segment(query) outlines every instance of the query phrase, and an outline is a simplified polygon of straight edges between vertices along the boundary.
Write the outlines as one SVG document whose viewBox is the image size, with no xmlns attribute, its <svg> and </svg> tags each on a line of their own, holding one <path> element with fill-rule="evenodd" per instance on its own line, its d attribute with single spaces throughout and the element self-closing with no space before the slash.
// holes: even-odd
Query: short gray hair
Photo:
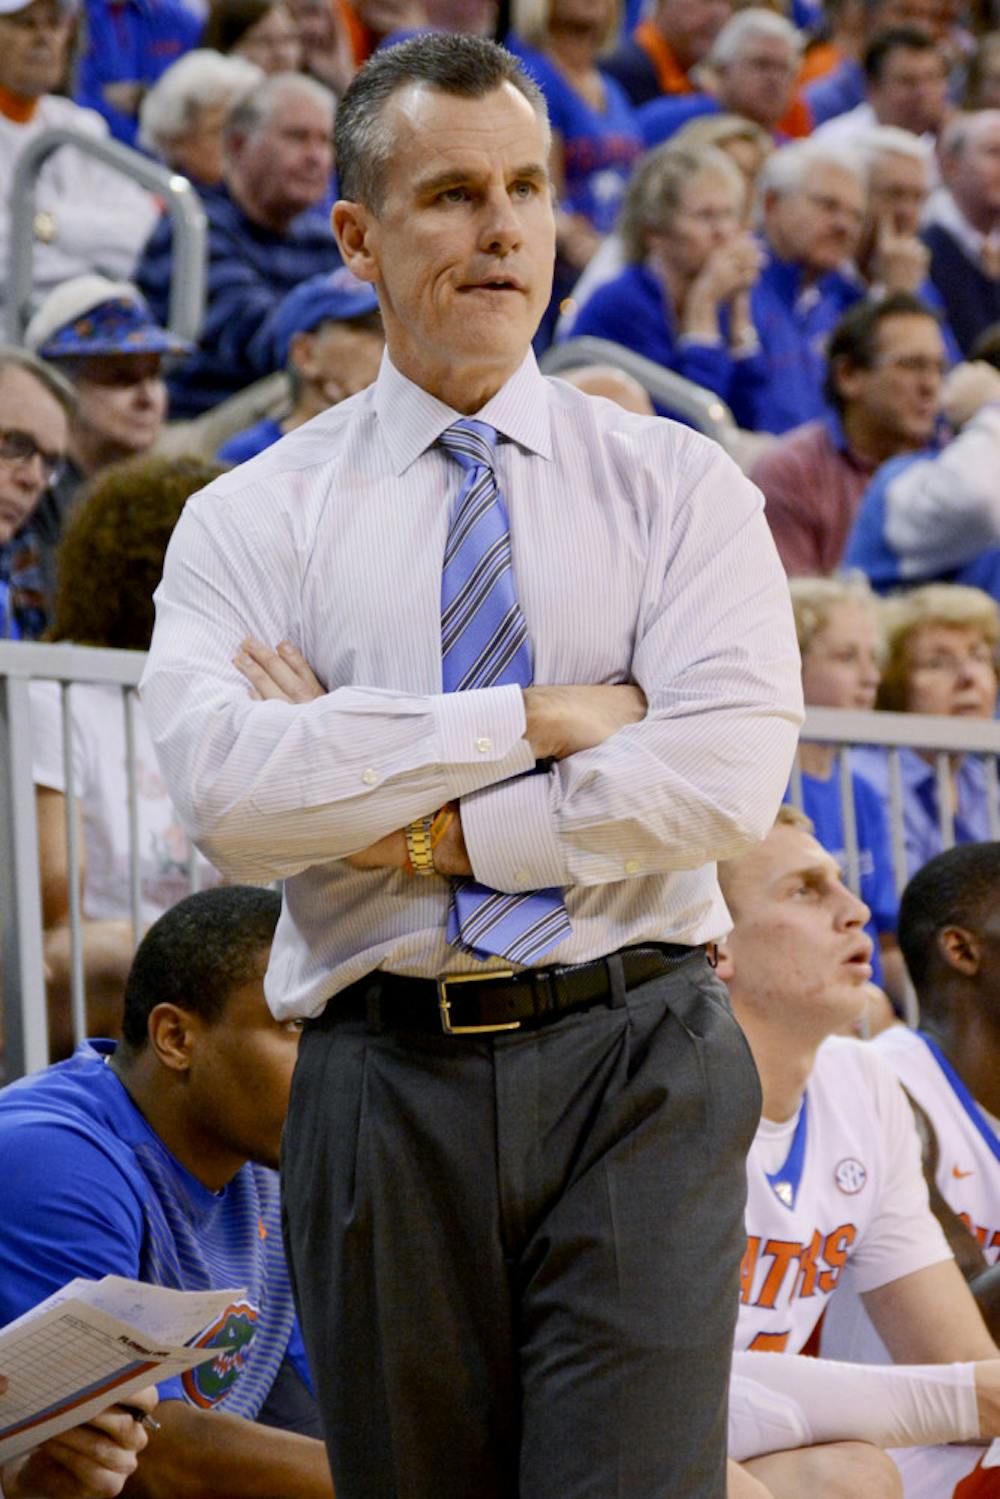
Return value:
<svg viewBox="0 0 1000 1499">
<path fill-rule="evenodd" d="M 681 147 L 669 142 L 647 153 L 640 161 L 627 186 L 617 227 L 627 264 L 639 264 L 645 259 L 647 233 L 664 227 L 666 221 L 677 209 L 683 192 L 689 183 L 706 176 L 721 177 L 734 188 L 742 208 L 746 195 L 746 184 L 742 174 L 729 156 L 715 146 Z"/>
<path fill-rule="evenodd" d="M 945 124 L 940 136 L 940 151 L 945 158 L 953 158 L 960 155 L 965 148 L 984 128 L 1000 126 L 1000 112 L 997 108 L 963 112 L 955 115 Z"/>
<path fill-rule="evenodd" d="M 385 177 L 394 146 L 393 132 L 385 118 L 386 104 L 395 93 L 416 83 L 455 96 L 476 100 L 509 83 L 533 106 L 548 135 L 548 117 L 543 94 L 512 53 L 488 39 L 462 34 L 427 33 L 389 48 L 378 49 L 356 74 L 341 99 L 337 113 L 335 136 L 336 159 L 342 198 L 364 204 L 377 213 L 384 197 Z"/>
<path fill-rule="evenodd" d="M 194 49 L 170 66 L 144 96 L 139 111 L 139 143 L 148 150 L 160 152 L 163 145 L 191 130 L 200 109 L 221 104 L 233 105 L 238 99 L 263 83 L 266 74 L 249 60 L 235 55 L 225 56 L 208 49 Z"/>
<path fill-rule="evenodd" d="M 76 414 L 78 403 L 76 391 L 68 379 L 58 370 L 28 350 L 10 345 L 0 344 L 0 379 L 7 370 L 19 370 L 33 377 L 62 407 L 68 418 L 72 419 Z"/>
<path fill-rule="evenodd" d="M 902 127 L 887 125 L 875 125 L 858 132 L 851 142 L 861 160 L 869 170 L 880 157 L 891 154 L 922 162 L 926 166 L 930 165 L 932 152 L 927 143 L 920 137 Z"/>
<path fill-rule="evenodd" d="M 801 190 L 806 180 L 819 168 L 831 166 L 851 172 L 865 185 L 867 178 L 866 165 L 860 154 L 847 146 L 827 145 L 820 141 L 807 139 L 792 142 L 771 155 L 762 168 L 759 184 L 759 196 L 761 201 L 769 194 L 784 196 Z"/>
<path fill-rule="evenodd" d="M 302 94 L 329 109 L 332 121 L 336 114 L 336 101 L 332 92 L 319 82 L 302 74 L 290 71 L 267 76 L 262 84 L 240 99 L 227 116 L 224 127 L 224 146 L 227 150 L 234 138 L 249 138 L 268 122 L 284 98 L 291 94 Z"/>
<path fill-rule="evenodd" d="M 800 56 L 804 46 L 804 36 L 789 20 L 773 11 L 762 7 L 751 7 L 737 12 L 723 26 L 716 37 L 708 55 L 708 62 L 722 68 L 737 60 L 747 42 L 758 38 L 777 39 L 787 42 L 794 57 Z"/>
</svg>

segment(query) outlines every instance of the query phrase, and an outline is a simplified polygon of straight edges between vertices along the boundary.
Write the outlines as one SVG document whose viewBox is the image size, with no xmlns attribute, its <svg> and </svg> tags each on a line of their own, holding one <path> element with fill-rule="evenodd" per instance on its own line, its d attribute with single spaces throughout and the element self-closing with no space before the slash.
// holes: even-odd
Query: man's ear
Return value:
<svg viewBox="0 0 1000 1499">
<path fill-rule="evenodd" d="M 378 268 L 370 243 L 373 224 L 372 215 L 365 205 L 347 200 L 338 200 L 333 207 L 331 215 L 331 225 L 345 265 L 358 280 L 372 284 L 376 281 Z"/>
<path fill-rule="evenodd" d="M 725 982 L 730 982 L 734 976 L 735 968 L 731 947 L 725 942 L 718 942 L 717 947 L 717 957 L 716 970 L 717 976 Z"/>
<path fill-rule="evenodd" d="M 149 1016 L 148 1027 L 149 1043 L 160 1063 L 171 1070 L 185 1073 L 190 1068 L 197 1027 L 197 1018 L 188 1011 L 169 1003 L 163 1003 L 154 1007 Z"/>
<path fill-rule="evenodd" d="M 981 959 L 981 948 L 978 938 L 966 929 L 955 926 L 942 928 L 937 937 L 937 945 L 939 953 L 947 965 L 968 977 L 973 977 L 978 973 Z"/>
</svg>

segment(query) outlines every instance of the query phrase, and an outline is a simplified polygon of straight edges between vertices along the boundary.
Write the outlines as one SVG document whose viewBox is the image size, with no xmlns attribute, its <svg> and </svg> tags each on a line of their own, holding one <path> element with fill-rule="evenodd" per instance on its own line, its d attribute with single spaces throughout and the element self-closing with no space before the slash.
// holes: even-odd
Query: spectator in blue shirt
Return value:
<svg viewBox="0 0 1000 1499">
<path fill-rule="evenodd" d="M 195 354 L 177 367 L 169 382 L 173 417 L 195 417 L 274 368 L 268 350 L 254 339 L 283 296 L 308 277 L 334 268 L 340 261 L 327 217 L 317 206 L 326 197 L 332 165 L 333 98 L 323 86 L 299 75 L 283 74 L 272 78 L 234 108 L 224 127 L 225 186 L 203 197 L 208 223 L 207 312 Z M 166 318 L 172 262 L 172 225 L 165 217 L 149 239 L 136 276 L 156 316 Z"/>
<path fill-rule="evenodd" d="M 667 145 L 646 156 L 630 185 L 619 229 L 627 265 L 619 274 L 599 287 L 580 308 L 573 326 L 574 336 L 593 335 L 622 344 L 721 396 L 744 425 L 752 416 L 757 405 L 754 392 L 761 378 L 759 347 L 750 312 L 750 292 L 763 261 L 758 244 L 741 226 L 745 196 L 745 180 L 730 158 L 713 146 L 685 150 Z"/>
<path fill-rule="evenodd" d="M 942 411 L 956 435 L 940 449 L 930 446 L 882 464 L 864 492 L 844 551 L 845 564 L 863 570 L 877 592 L 934 581 L 960 582 L 982 588 L 1000 600 L 1000 489 L 996 480 L 1000 462 L 1000 372 L 985 360 L 960 365 L 949 374 L 941 392 Z"/>
<path fill-rule="evenodd" d="M 946 6 L 940 0 L 864 0 L 865 26 L 857 56 L 846 57 L 833 71 L 817 79 L 804 89 L 804 98 L 815 127 L 858 106 L 865 100 L 865 75 L 860 56 L 866 45 L 883 32 L 901 27 L 914 27 L 939 37 L 943 27 Z"/>
<path fill-rule="evenodd" d="M 751 427 L 778 433 L 824 415 L 825 344 L 841 315 L 863 295 L 865 289 L 852 264 L 860 239 L 865 211 L 865 185 L 860 171 L 848 153 L 802 140 L 773 153 L 763 168 L 760 184 L 761 231 L 768 258 L 752 292 L 751 307 L 767 371 Z"/>
<path fill-rule="evenodd" d="M 357 280 L 344 266 L 336 270 L 308 280 L 283 299 L 261 331 L 260 339 L 270 345 L 270 358 L 278 368 L 287 368 L 291 387 L 291 407 L 283 418 L 267 416 L 223 444 L 217 455 L 220 462 L 235 465 L 248 460 L 297 427 L 371 384 L 376 377 L 385 343 L 376 294 L 372 287 Z"/>
<path fill-rule="evenodd" d="M 261 85 L 265 76 L 259 67 L 238 56 L 225 56 L 201 47 L 190 52 L 170 67 L 143 98 L 139 118 L 139 144 L 175 171 L 187 177 L 198 190 L 221 185 L 224 171 L 223 134 L 226 117 L 239 99 Z"/>
<path fill-rule="evenodd" d="M 884 648 L 875 600 L 863 579 L 792 578 L 790 589 L 802 664 L 803 696 L 807 706 L 866 711 L 874 708 Z M 884 806 L 867 781 L 853 772 L 851 776 L 860 894 L 872 913 L 866 927 L 873 940 L 873 980 L 902 997 L 903 971 L 895 940 L 898 906 L 889 832 Z M 849 874 L 842 793 L 836 746 L 801 741 L 799 748 L 800 781 L 791 785 L 785 800 L 795 800 L 801 793 L 801 807 L 814 823 L 816 839 L 836 858 L 845 879 Z"/>
<path fill-rule="evenodd" d="M 127 145 L 136 145 L 138 125 L 137 114 L 145 91 L 180 57 L 197 45 L 203 24 L 183 0 L 84 0 L 86 46 L 79 63 L 74 98 L 78 104 L 92 108 L 105 117 L 112 134 Z"/>
<path fill-rule="evenodd" d="M 539 335 L 538 347 L 549 341 L 559 305 L 616 221 L 631 170 L 643 149 L 633 107 L 618 82 L 598 71 L 601 52 L 615 39 L 619 6 L 611 0 L 598 7 L 586 0 L 514 0 L 511 9 L 512 31 L 506 42 L 544 93 L 552 130 L 551 168 L 556 198 L 557 265 L 550 308 Z"/>
<path fill-rule="evenodd" d="M 889 600 L 883 608 L 887 655 L 877 706 L 890 711 L 944 715 L 973 721 L 994 718 L 997 704 L 997 650 L 1000 639 L 1000 608 L 992 597 L 974 587 L 934 582 Z M 942 832 L 937 757 L 932 753 L 905 748 L 899 751 L 903 796 L 903 816 L 908 872 L 911 876 L 946 846 Z M 991 839 L 984 763 L 972 754 L 948 756 L 946 818 L 951 822 L 955 843 Z M 871 784 L 885 806 L 889 804 L 889 772 L 886 752 L 874 746 L 854 749 L 852 759 L 855 770 Z"/>
</svg>

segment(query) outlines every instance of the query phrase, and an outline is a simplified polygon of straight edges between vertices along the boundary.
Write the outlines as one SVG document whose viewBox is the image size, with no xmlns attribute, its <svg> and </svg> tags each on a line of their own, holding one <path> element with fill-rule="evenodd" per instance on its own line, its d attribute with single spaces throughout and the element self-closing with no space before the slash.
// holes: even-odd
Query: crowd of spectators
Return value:
<svg viewBox="0 0 1000 1499">
<path fill-rule="evenodd" d="M 329 216 L 338 191 L 331 136 L 338 98 L 366 57 L 430 27 L 503 39 L 543 90 L 552 122 L 558 248 L 553 296 L 535 344 L 539 355 L 577 336 L 604 339 L 708 392 L 734 419 L 734 454 L 758 487 L 791 591 L 807 706 L 989 720 L 997 716 L 1000 609 L 1000 17 L 994 0 L 779 0 L 765 7 L 724 0 L 48 0 L 0 0 L 0 256 L 18 233 L 32 238 L 31 301 L 3 306 L 11 342 L 0 349 L 0 635 L 144 651 L 152 630 L 152 596 L 173 526 L 188 495 L 374 381 L 385 346 L 376 294 L 342 267 Z M 185 838 L 158 771 L 139 702 L 128 726 L 117 688 L 78 684 L 70 691 L 72 770 L 80 822 L 76 871 L 69 869 L 60 691 L 35 682 L 31 707 L 52 1056 L 71 1050 L 69 884 L 79 881 L 90 1028 L 116 1034 L 133 945 L 126 742 L 137 766 L 141 925 L 156 922 L 190 888 L 219 878 Z M 899 932 L 899 856 L 889 824 L 890 778 L 899 768 L 905 872 L 914 877 L 948 842 L 979 844 L 991 838 L 990 775 L 977 755 L 856 748 L 843 769 L 832 745 L 803 744 L 789 793 L 844 874 L 852 863 L 867 910 L 875 982 L 889 998 L 869 1016 L 877 1026 L 912 999 Z M 206 306 L 195 341 L 171 331 L 176 223 L 157 196 L 88 151 L 64 143 L 41 165 L 30 209 L 11 197 L 19 158 L 51 126 L 83 142 L 113 140 L 189 181 L 206 217 Z M 569 373 L 583 388 L 637 410 L 680 417 L 670 400 L 611 366 Z M 147 1034 L 140 996 L 119 1070 L 150 1080 L 172 1066 L 167 1035 Z M 329 1483 L 310 1430 L 298 1493 L 326 1495 Z M 266 1447 L 246 1460 L 266 1473 L 273 1456 Z M 296 654 L 296 680 L 315 680 Z M 76 1061 L 89 1077 L 99 1056 Z"/>
</svg>

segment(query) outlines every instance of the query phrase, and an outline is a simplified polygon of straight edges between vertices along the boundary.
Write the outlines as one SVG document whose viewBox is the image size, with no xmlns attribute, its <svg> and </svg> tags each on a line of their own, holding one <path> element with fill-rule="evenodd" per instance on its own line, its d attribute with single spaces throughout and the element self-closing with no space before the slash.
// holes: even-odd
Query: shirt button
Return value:
<svg viewBox="0 0 1000 1499">
<path fill-rule="evenodd" d="M 361 776 L 361 780 L 365 785 L 372 786 L 378 782 L 378 773 L 374 768 L 370 767 L 364 770 Z"/>
<path fill-rule="evenodd" d="M 520 869 L 515 872 L 514 879 L 516 884 L 520 885 L 524 885 L 528 883 L 530 876 L 528 871 L 524 869 Z"/>
<path fill-rule="evenodd" d="M 641 866 L 639 861 L 635 859 L 628 859 L 624 865 L 624 870 L 626 874 L 632 875 L 640 872 Z"/>
<path fill-rule="evenodd" d="M 475 741 L 475 748 L 481 754 L 486 754 L 493 748 L 493 742 L 491 738 L 487 736 L 482 736 Z"/>
</svg>

